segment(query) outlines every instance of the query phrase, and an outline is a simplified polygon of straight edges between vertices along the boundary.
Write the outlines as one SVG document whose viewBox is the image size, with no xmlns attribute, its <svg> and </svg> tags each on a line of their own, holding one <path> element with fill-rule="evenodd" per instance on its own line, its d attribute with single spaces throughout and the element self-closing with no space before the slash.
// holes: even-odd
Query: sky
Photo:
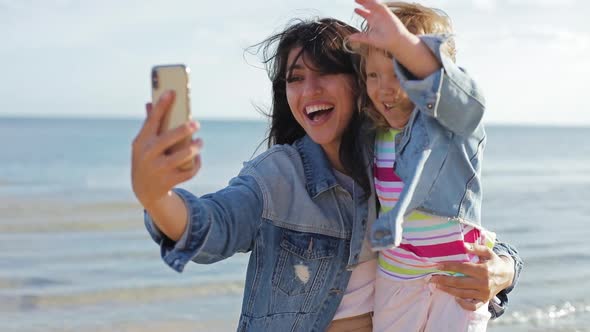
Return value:
<svg viewBox="0 0 590 332">
<path fill-rule="evenodd" d="M 53 117 L 57 116 L 134 118 L 144 116 L 144 105 L 150 97 L 150 69 L 154 64 L 185 63 L 191 68 L 191 96 L 193 117 L 197 119 L 263 119 L 256 107 L 267 108 L 270 102 L 270 83 L 258 57 L 245 52 L 248 47 L 281 30 L 293 17 L 332 16 L 359 27 L 361 21 L 353 12 L 354 0 L 310 0 L 288 1 L 254 0 L 247 1 L 129 0 L 79 1 L 69 0 L 0 0 L 0 116 Z M 440 0 L 418 2 L 445 10 L 453 20 L 458 51 L 458 63 L 469 71 L 483 88 L 487 103 L 486 123 L 540 125 L 590 125 L 588 82 L 590 75 L 590 2 L 580 0 Z"/>
</svg>

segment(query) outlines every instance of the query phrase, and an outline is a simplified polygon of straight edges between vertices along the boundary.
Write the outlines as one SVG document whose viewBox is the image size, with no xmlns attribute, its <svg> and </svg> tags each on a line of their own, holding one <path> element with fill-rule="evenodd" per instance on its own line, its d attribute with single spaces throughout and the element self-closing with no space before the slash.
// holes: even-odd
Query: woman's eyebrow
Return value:
<svg viewBox="0 0 590 332">
<path fill-rule="evenodd" d="M 295 63 L 290 66 L 289 71 L 292 71 L 297 69 L 301 69 L 305 68 L 299 63 Z"/>
</svg>

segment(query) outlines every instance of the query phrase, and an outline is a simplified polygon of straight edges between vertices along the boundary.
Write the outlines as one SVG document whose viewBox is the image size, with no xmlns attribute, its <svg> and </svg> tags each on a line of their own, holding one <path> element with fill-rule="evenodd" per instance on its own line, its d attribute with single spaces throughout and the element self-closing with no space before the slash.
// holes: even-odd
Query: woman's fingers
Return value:
<svg viewBox="0 0 590 332">
<path fill-rule="evenodd" d="M 480 263 L 460 262 L 442 262 L 438 264 L 437 269 L 443 271 L 448 271 L 461 273 L 461 274 L 474 277 L 480 277 L 487 274 L 486 269 Z"/>
<path fill-rule="evenodd" d="M 438 289 L 451 295 L 457 298 L 467 299 L 465 300 L 475 299 L 480 301 L 487 302 L 493 295 L 490 294 L 489 288 L 484 285 L 482 285 L 480 281 L 476 279 L 468 277 L 448 277 L 448 279 L 444 278 L 435 281 L 437 289 Z M 442 277 L 441 275 L 436 277 Z"/>
<path fill-rule="evenodd" d="M 502 288 L 499 284 L 497 279 L 501 277 L 498 274 L 497 262 L 501 260 L 492 250 L 485 246 L 476 244 L 466 246 L 468 252 L 479 257 L 480 263 L 460 262 L 447 262 L 439 263 L 437 267 L 439 270 L 459 272 L 464 275 L 460 277 L 437 275 L 431 277 L 431 282 L 437 285 L 437 288 L 454 296 L 468 301 L 458 301 L 461 306 L 468 310 L 475 310 L 484 303 L 490 301 Z M 468 299 L 475 299 L 483 303 L 469 303 Z"/>
<path fill-rule="evenodd" d="M 438 289 L 458 298 L 467 299 L 481 299 L 482 295 L 481 293 L 476 290 L 472 289 L 461 289 L 452 287 L 448 287 L 443 285 L 437 285 Z"/>
<path fill-rule="evenodd" d="M 175 99 L 175 95 L 174 91 L 167 91 L 160 97 L 156 103 L 156 105 L 152 105 L 152 108 L 150 112 L 144 128 L 148 135 L 157 135 L 159 129 L 161 125 L 161 122 L 165 115 L 170 109 Z"/>
<path fill-rule="evenodd" d="M 465 246 L 468 253 L 478 256 L 480 258 L 480 262 L 490 260 L 493 256 L 494 254 L 492 250 L 486 246 L 478 244 L 469 244 Z"/>
<path fill-rule="evenodd" d="M 147 116 L 142 127 L 138 133 L 134 141 L 134 145 L 138 145 L 138 142 L 142 142 L 146 140 L 150 137 L 156 136 L 158 133 L 162 119 L 171 106 L 174 101 L 175 96 L 174 91 L 168 91 L 161 96 L 155 106 L 151 103 L 147 103 L 145 107 Z"/>
<path fill-rule="evenodd" d="M 171 187 L 173 187 L 181 183 L 189 180 L 192 178 L 197 174 L 201 167 L 201 159 L 200 155 L 197 155 L 194 160 L 194 162 L 193 167 L 187 170 L 179 171 L 175 172 L 171 177 L 171 184 L 170 182 Z"/>
<path fill-rule="evenodd" d="M 479 277 L 474 277 L 470 275 L 462 277 L 437 275 L 431 278 L 431 282 L 435 284 L 437 288 L 457 297 L 479 299 L 483 301 L 487 301 L 495 295 L 492 288 L 492 284 L 487 273 L 485 273 Z M 483 267 L 482 270 L 486 270 Z"/>
<path fill-rule="evenodd" d="M 199 127 L 199 123 L 195 121 L 191 121 L 180 126 L 172 130 L 166 132 L 160 135 L 151 148 L 149 154 L 154 156 L 158 156 L 163 154 L 169 149 L 175 145 L 182 142 L 186 140 L 190 141 L 193 134 L 198 131 Z"/>
<path fill-rule="evenodd" d="M 435 275 L 431 277 L 431 282 L 436 284 L 438 288 L 438 286 L 443 286 L 448 288 L 465 289 L 478 289 L 479 285 L 478 279 L 470 277 L 463 277 L 444 275 Z"/>
<path fill-rule="evenodd" d="M 201 139 L 196 139 L 198 140 L 193 141 L 187 146 L 179 149 L 168 156 L 164 159 L 166 164 L 166 168 L 178 168 L 188 163 L 194 162 L 195 157 L 201 154 L 202 144 L 203 144 Z"/>
<path fill-rule="evenodd" d="M 464 309 L 470 311 L 475 311 L 485 304 L 485 302 L 480 300 L 474 299 L 470 299 L 456 298 L 457 303 Z"/>
</svg>

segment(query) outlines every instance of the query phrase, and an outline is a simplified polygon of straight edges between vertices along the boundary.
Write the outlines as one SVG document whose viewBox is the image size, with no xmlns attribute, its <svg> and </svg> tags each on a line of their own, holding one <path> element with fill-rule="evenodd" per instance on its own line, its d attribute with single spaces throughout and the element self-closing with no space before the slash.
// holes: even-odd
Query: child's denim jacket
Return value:
<svg viewBox="0 0 590 332">
<path fill-rule="evenodd" d="M 445 44 L 446 36 L 425 35 L 420 37 L 442 64 L 441 69 L 422 80 L 415 80 L 409 72 L 394 60 L 395 69 L 401 85 L 415 106 L 414 110 L 404 130 L 395 137 L 396 151 L 395 171 L 404 183 L 404 188 L 395 207 L 385 215 L 376 220 L 371 229 L 371 243 L 374 251 L 398 246 L 401 242 L 402 224 L 404 217 L 414 210 L 440 216 L 459 219 L 463 222 L 479 226 L 482 195 L 481 188 L 481 162 L 486 136 L 482 123 L 482 118 L 484 111 L 484 99 L 479 88 L 467 73 L 460 68 L 440 50 Z"/>
</svg>

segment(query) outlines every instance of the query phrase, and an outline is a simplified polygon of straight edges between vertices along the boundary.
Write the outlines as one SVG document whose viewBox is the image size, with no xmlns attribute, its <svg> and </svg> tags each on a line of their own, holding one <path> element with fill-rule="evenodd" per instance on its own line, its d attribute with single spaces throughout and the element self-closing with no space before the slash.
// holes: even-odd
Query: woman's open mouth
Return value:
<svg viewBox="0 0 590 332">
<path fill-rule="evenodd" d="M 328 116 L 334 110 L 334 106 L 329 104 L 316 104 L 318 105 L 314 105 L 305 107 L 306 116 L 313 122 L 320 122 L 320 121 Z"/>
</svg>

